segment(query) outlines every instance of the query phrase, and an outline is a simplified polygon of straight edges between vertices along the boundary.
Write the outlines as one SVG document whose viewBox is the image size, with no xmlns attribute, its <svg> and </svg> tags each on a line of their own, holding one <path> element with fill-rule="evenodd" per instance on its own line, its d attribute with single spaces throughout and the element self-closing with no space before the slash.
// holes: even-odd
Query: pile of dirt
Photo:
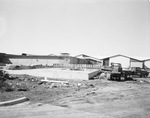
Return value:
<svg viewBox="0 0 150 118">
<path fill-rule="evenodd" d="M 37 77 L 26 75 L 10 75 L 4 71 L 1 71 L 0 94 L 0 102 L 15 99 L 20 97 L 24 97 L 24 96 L 30 99 L 30 102 L 37 102 L 50 103 L 58 99 L 61 99 L 62 97 L 67 95 L 71 91 L 76 89 L 73 88 L 78 87 L 76 82 L 75 84 L 74 82 L 66 84 L 67 85 L 63 84 L 61 85 L 60 83 L 50 82 L 46 82 L 40 81 L 44 79 L 43 77 Z"/>
</svg>

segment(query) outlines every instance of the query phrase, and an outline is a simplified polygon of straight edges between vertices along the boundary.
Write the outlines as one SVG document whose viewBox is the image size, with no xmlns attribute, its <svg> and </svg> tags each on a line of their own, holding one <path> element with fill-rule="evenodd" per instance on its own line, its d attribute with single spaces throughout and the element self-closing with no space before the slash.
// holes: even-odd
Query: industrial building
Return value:
<svg viewBox="0 0 150 118">
<path fill-rule="evenodd" d="M 100 59 L 90 56 L 83 54 L 81 54 L 74 57 L 82 59 L 89 61 L 90 64 L 102 64 L 102 61 Z"/>
<path fill-rule="evenodd" d="M 62 53 L 61 54 L 60 56 L 52 55 L 29 55 L 24 53 L 21 55 L 8 54 L 4 53 L 0 53 L 0 62 L 1 66 L 8 65 L 6 64 L 21 65 L 38 65 L 40 64 L 45 66 L 45 65 L 49 66 L 54 65 L 60 64 L 58 65 L 74 64 L 89 64 L 89 61 L 84 59 L 80 59 L 75 57 L 70 56 L 66 54 Z"/>
<path fill-rule="evenodd" d="M 111 57 L 106 57 L 101 59 L 103 63 L 103 66 L 110 66 L 112 62 L 113 63 L 121 63 L 123 68 L 138 67 L 144 68 L 144 61 L 142 60 L 137 59 L 130 57 L 122 55 L 118 54 L 120 55 L 109 56 Z"/>
</svg>

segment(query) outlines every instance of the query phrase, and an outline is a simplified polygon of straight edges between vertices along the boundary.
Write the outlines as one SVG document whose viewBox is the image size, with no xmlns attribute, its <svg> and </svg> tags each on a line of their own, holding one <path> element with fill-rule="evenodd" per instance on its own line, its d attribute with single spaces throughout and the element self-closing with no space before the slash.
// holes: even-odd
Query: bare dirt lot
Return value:
<svg viewBox="0 0 150 118">
<path fill-rule="evenodd" d="M 150 118 L 150 78 L 134 78 L 133 80 L 120 82 L 116 81 L 109 81 L 105 79 L 101 79 L 84 81 L 78 81 L 68 80 L 69 84 L 65 85 L 55 84 L 40 81 L 44 78 L 30 76 L 26 75 L 12 75 L 14 79 L 9 79 L 5 81 L 6 85 L 1 89 L 0 94 L 0 102 L 8 100 L 15 99 L 21 97 L 25 97 L 29 98 L 29 104 L 21 106 L 13 106 L 1 107 L 0 110 L 1 118 L 5 118 L 26 117 L 26 118 L 30 117 L 34 118 L 41 117 L 45 118 L 52 117 L 58 118 L 65 117 L 72 117 L 76 118 L 76 117 L 99 118 Z M 37 111 L 41 111 L 37 115 Z M 6 113 L 9 112 L 9 114 Z"/>
</svg>

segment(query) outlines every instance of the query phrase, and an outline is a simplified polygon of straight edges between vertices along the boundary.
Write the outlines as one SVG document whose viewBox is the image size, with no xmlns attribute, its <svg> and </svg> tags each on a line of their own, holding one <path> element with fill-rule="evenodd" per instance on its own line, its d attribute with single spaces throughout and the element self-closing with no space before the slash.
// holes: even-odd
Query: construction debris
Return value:
<svg viewBox="0 0 150 118">
<path fill-rule="evenodd" d="M 45 78 L 40 81 L 42 82 L 37 83 L 40 85 L 44 83 L 49 83 L 51 85 L 48 87 L 53 88 L 65 86 L 69 86 L 69 82 L 68 81 L 64 81 L 52 80 L 47 80 L 49 79 L 45 77 Z"/>
<path fill-rule="evenodd" d="M 0 106 L 7 106 L 17 104 L 28 101 L 29 99 L 25 97 L 21 97 L 23 98 L 14 99 L 16 100 L 11 100 L 3 102 L 0 102 Z"/>
</svg>

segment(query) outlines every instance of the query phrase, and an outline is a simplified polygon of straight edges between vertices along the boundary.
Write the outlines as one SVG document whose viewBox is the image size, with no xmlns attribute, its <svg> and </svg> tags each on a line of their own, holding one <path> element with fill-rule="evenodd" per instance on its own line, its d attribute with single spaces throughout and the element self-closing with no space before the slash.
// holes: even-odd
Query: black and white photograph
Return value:
<svg viewBox="0 0 150 118">
<path fill-rule="evenodd" d="M 150 0 L 0 0 L 0 118 L 150 118 Z"/>
</svg>

